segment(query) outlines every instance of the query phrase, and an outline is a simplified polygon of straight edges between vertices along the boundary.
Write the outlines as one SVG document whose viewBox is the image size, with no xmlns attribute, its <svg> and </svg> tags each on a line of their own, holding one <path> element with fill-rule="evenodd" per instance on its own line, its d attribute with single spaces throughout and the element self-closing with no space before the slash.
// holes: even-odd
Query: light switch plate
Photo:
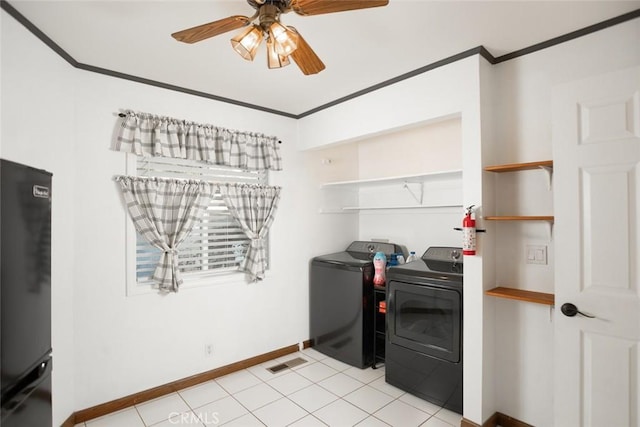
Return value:
<svg viewBox="0 0 640 427">
<path fill-rule="evenodd" d="M 526 249 L 525 254 L 527 264 L 532 264 L 547 265 L 547 245 L 526 245 Z"/>
</svg>

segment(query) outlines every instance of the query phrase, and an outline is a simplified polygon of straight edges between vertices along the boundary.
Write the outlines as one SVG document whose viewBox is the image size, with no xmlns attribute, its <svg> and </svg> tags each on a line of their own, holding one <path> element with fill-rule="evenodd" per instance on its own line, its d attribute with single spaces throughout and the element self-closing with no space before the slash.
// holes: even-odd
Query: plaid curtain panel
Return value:
<svg viewBox="0 0 640 427">
<path fill-rule="evenodd" d="M 151 244 L 162 251 L 159 261 L 152 278 L 159 285 L 159 290 L 177 292 L 182 282 L 178 267 L 178 257 L 179 245 L 188 235 L 197 221 L 201 219 L 216 189 L 216 185 L 202 181 L 192 181 L 156 178 L 140 178 L 125 176 L 120 176 L 115 178 L 120 184 L 124 200 L 128 211 L 139 234 L 145 238 Z"/>
<path fill-rule="evenodd" d="M 275 212 L 277 209 L 281 188 L 277 187 L 240 184 L 220 184 L 219 188 L 226 205 L 234 218 L 239 222 L 245 234 L 250 238 L 251 242 L 244 259 L 239 268 L 248 274 L 251 281 L 263 280 L 267 262 L 264 240 L 274 219 Z"/>
<path fill-rule="evenodd" d="M 279 144 L 277 138 L 255 133 L 235 131 L 210 125 L 200 124 L 172 118 L 155 116 L 150 114 L 127 111 L 121 125 L 115 146 L 116 150 L 135 154 L 139 156 L 159 156 L 195 160 L 249 170 L 282 170 Z"/>
</svg>

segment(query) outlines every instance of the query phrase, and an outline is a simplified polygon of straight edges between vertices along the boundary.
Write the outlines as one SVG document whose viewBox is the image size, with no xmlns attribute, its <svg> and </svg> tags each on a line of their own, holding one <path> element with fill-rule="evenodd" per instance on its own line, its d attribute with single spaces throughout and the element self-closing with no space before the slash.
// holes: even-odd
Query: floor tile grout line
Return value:
<svg viewBox="0 0 640 427">
<path fill-rule="evenodd" d="M 309 415 L 307 415 L 312 417 L 322 424 L 326 426 L 329 426 L 312 413 L 309 413 Z M 294 424 L 292 423 L 288 425 Z M 304 416 L 303 418 L 305 418 Z"/>
<path fill-rule="evenodd" d="M 352 425 L 352 427 L 353 427 L 360 423 L 366 419 L 370 416 L 372 416 L 372 414 L 367 411 L 348 401 L 344 400 L 344 399 L 339 397 L 339 400 L 341 400 L 345 403 L 352 406 L 357 409 L 365 413 L 367 415 L 362 419 L 357 422 L 357 423 Z M 311 414 L 314 414 L 320 410 L 320 409 L 316 410 Z M 335 400 L 334 402 L 331 403 L 335 403 Z"/>
<path fill-rule="evenodd" d="M 312 413 L 308 411 L 304 408 L 302 407 L 292 400 L 287 397 L 289 396 L 284 396 L 284 398 L 288 400 L 292 403 L 297 406 L 305 412 L 305 415 L 295 420 L 288 424 L 287 425 L 287 426 L 292 424 L 304 418 L 309 415 L 312 415 Z"/>
<path fill-rule="evenodd" d="M 268 402 L 252 410 L 242 403 L 239 399 L 235 397 L 235 394 L 231 395 L 235 400 L 252 414 L 256 411 L 282 398 L 287 396 L 269 384 L 263 380 L 263 384 L 269 387 L 275 391 L 279 394 L 280 394 L 280 397 L 273 401 Z M 241 391 L 246 391 L 250 389 L 258 386 L 262 384 L 258 384 Z"/>
<path fill-rule="evenodd" d="M 314 410 L 313 412 L 307 411 L 311 415 L 317 411 L 333 403 L 337 400 L 342 399 L 341 397 L 323 387 L 319 384 L 315 382 L 310 385 L 306 387 L 291 394 L 294 394 L 307 388 L 311 387 L 315 385 L 319 387 L 336 397 L 336 399 Z"/>
<path fill-rule="evenodd" d="M 232 394 L 230 394 L 231 399 L 232 398 L 247 411 L 248 414 L 250 414 L 260 421 L 263 425 L 265 425 L 263 421 L 257 417 L 254 413 L 257 409 L 253 411 L 248 408 L 241 402 Z M 225 424 L 229 423 L 242 417 L 246 415 L 247 414 L 243 414 L 239 416 L 225 422 Z M 263 405 L 263 407 L 265 406 L 267 405 Z"/>
<path fill-rule="evenodd" d="M 246 388 L 241 390 L 239 390 L 234 393 L 229 392 L 226 388 L 215 379 L 213 380 L 229 395 L 224 397 L 230 397 L 248 412 L 225 422 L 225 424 L 229 423 L 242 417 L 246 415 L 247 413 L 252 415 L 254 418 L 258 419 L 261 424 L 265 425 L 254 413 L 258 408 L 253 411 L 244 405 L 239 399 L 235 397 L 235 394 L 239 393 L 243 391 L 248 390 L 253 387 L 255 387 L 263 383 L 266 384 L 266 382 L 248 370 L 248 368 L 244 369 L 236 372 L 241 372 L 245 371 L 252 375 L 260 381 L 260 383 Z M 215 401 L 221 400 L 220 398 Z"/>
<path fill-rule="evenodd" d="M 285 372 L 280 375 L 274 375 L 271 377 L 263 375 L 253 367 L 245 368 L 243 375 L 249 378 L 253 378 L 252 385 L 242 388 L 232 393 L 230 388 L 223 386 L 218 380 L 225 377 L 216 378 L 209 381 L 217 385 L 225 395 L 203 404 L 197 407 L 193 407 L 182 393 L 183 389 L 174 391 L 189 410 L 176 411 L 176 414 L 185 413 L 194 414 L 201 425 L 206 425 L 199 414 L 195 414 L 197 410 L 205 406 L 229 397 L 242 408 L 245 412 L 240 415 L 226 421 L 225 423 L 235 421 L 242 417 L 250 415 L 262 425 L 266 424 L 254 413 L 265 407 L 286 397 L 288 402 L 301 410 L 303 415 L 295 420 L 288 422 L 288 425 L 294 424 L 306 417 L 311 417 L 320 423 L 325 424 L 316 414 L 328 406 L 342 400 L 342 404 L 356 409 L 367 416 L 353 425 L 361 424 L 369 417 L 386 425 L 388 424 L 376 414 L 388 406 L 398 402 L 424 414 L 426 418 L 422 425 L 429 422 L 434 417 L 447 426 L 456 427 L 448 421 L 454 417 L 444 413 L 445 408 L 434 404 L 432 409 L 430 406 L 428 411 L 421 408 L 418 401 L 412 403 L 403 401 L 402 397 L 410 394 L 403 392 L 398 395 L 394 388 L 383 389 L 384 383 L 381 382 L 381 378 L 385 378 L 386 374 L 384 371 L 372 376 L 370 372 L 363 372 L 363 375 L 357 370 L 352 367 L 345 367 L 340 365 L 338 360 L 329 358 L 317 359 L 310 355 L 301 351 L 294 355 L 288 355 L 288 360 L 292 357 L 301 357 L 308 360 L 302 364 L 293 367 L 287 367 Z M 308 410 L 293 400 L 292 395 L 316 385 L 322 392 L 326 392 L 333 400 L 311 411 Z M 261 386 L 265 383 L 269 388 L 277 393 L 277 398 L 269 402 L 260 405 L 252 410 L 240 401 L 238 395 L 255 387 Z M 362 396 L 367 397 L 363 389 L 367 386 L 372 391 L 379 392 L 387 397 L 381 400 L 392 399 L 378 408 L 371 410 L 361 407 L 356 403 L 352 403 L 347 397 L 362 390 Z M 301 388 L 293 391 L 287 394 L 277 389 L 271 382 L 282 376 L 294 373 L 309 383 Z M 338 376 L 338 374 L 342 374 L 351 381 L 356 381 L 357 387 L 348 391 L 345 395 L 340 395 L 320 383 L 334 377 Z M 318 362 L 322 364 L 316 366 L 333 371 L 328 377 L 315 380 L 297 372 L 301 369 L 315 365 Z M 151 427 L 164 422 L 169 418 L 162 420 L 155 424 L 148 425 L 142 417 L 138 407 L 140 405 L 133 405 L 136 411 L 137 416 L 145 427 Z M 274 360 L 265 363 L 260 369 L 268 369 L 267 365 L 278 363 Z M 254 401 L 245 399 L 249 405 L 255 405 Z M 208 393 L 202 395 L 205 401 L 208 397 Z M 87 423 L 82 423 L 80 427 L 88 427 Z M 326 361 L 334 360 L 333 366 Z M 338 391 L 340 388 L 340 384 L 336 382 Z M 232 388 L 238 384 L 230 383 Z M 254 368 L 255 373 L 250 370 L 250 368 Z M 348 371 L 355 375 L 349 375 Z M 429 412 L 434 409 L 433 413 Z M 378 385 L 374 385 L 377 381 Z"/>
<path fill-rule="evenodd" d="M 331 393 L 335 395 L 340 399 L 344 399 L 344 397 L 368 385 L 363 383 L 362 386 L 359 387 L 347 393 L 343 396 L 338 395 L 325 387 L 318 383 L 315 383 L 315 384 Z"/>
<path fill-rule="evenodd" d="M 145 427 L 149 427 L 149 426 L 144 419 L 141 414 L 139 410 L 138 409 L 137 405 L 134 404 L 133 407 L 136 412 L 136 413 L 140 419 L 142 423 Z"/>
<path fill-rule="evenodd" d="M 196 418 L 197 417 L 201 422 L 202 426 L 206 425 L 204 421 L 195 411 L 195 408 L 192 408 L 191 406 L 182 395 L 178 389 L 176 393 L 180 398 L 187 406 Z M 201 405 L 203 406 L 207 405 L 205 404 L 206 405 Z M 203 384 L 205 383 L 200 383 Z M 221 399 L 216 399 L 219 400 Z"/>
<path fill-rule="evenodd" d="M 232 393 L 232 392 L 228 390 L 225 386 L 218 381 L 219 379 L 224 378 L 231 375 L 238 374 L 242 372 L 245 372 L 249 374 L 258 380 L 262 382 L 263 380 L 252 373 L 246 368 L 245 369 L 234 372 L 218 378 L 213 379 L 222 389 L 230 395 L 234 394 L 252 387 L 254 386 L 252 385 L 236 391 Z"/>
<path fill-rule="evenodd" d="M 335 376 L 345 371 L 339 371 L 332 367 L 320 361 L 324 366 L 336 370 L 336 373 L 329 376 L 318 381 L 314 381 L 310 378 L 306 377 L 302 374 L 297 374 L 311 382 L 312 383 L 307 386 L 295 391 L 288 394 L 284 394 L 272 386 L 266 380 L 265 383 L 269 386 L 275 390 L 292 403 L 302 409 L 307 414 L 293 421 L 287 425 L 293 424 L 305 417 L 310 415 L 317 419 L 324 424 L 324 422 L 314 415 L 314 413 L 327 406 L 334 403 L 338 400 L 342 400 L 346 403 L 366 413 L 367 415 L 365 419 L 373 415 L 368 411 L 344 399 L 344 396 L 340 396 L 328 389 L 322 386 L 320 382 Z M 310 387 L 315 385 L 321 388 L 329 393 L 335 397 L 336 399 L 316 409 L 312 412 L 301 406 L 298 403 L 291 399 L 291 395 Z M 345 374 L 350 378 L 361 383 L 362 385 L 351 392 L 347 393 L 347 395 L 368 385 L 357 379 Z M 263 408 L 269 404 L 266 404 L 260 407 Z M 359 421 L 360 424 L 364 419 Z"/>
<path fill-rule="evenodd" d="M 400 396 L 399 397 L 395 397 L 389 402 L 376 410 L 370 414 L 370 415 L 378 420 L 379 420 L 388 425 L 386 422 L 377 416 L 375 414 L 380 411 L 384 408 L 399 400 Z M 424 421 L 426 422 L 429 418 L 426 418 L 428 419 Z M 405 402 L 400 401 L 403 403 Z M 389 396 L 392 397 L 394 396 Z"/>
<path fill-rule="evenodd" d="M 278 390 L 266 381 L 260 378 L 256 375 L 252 373 L 246 368 L 245 370 L 253 375 L 261 381 L 261 383 L 266 385 L 281 395 L 281 397 L 275 400 L 265 404 L 253 410 L 251 410 L 247 407 L 235 397 L 235 394 L 249 389 L 257 386 L 261 384 L 257 384 L 253 386 L 237 392 L 229 395 L 244 408 L 263 425 L 266 425 L 254 412 L 271 404 L 283 398 L 287 398 L 288 396 Z M 308 413 L 304 408 L 300 408 Z M 240 418 L 241 417 L 237 417 L 233 420 Z M 292 369 L 286 368 L 290 370 Z M 292 403 L 296 403 L 292 401 Z"/>
</svg>

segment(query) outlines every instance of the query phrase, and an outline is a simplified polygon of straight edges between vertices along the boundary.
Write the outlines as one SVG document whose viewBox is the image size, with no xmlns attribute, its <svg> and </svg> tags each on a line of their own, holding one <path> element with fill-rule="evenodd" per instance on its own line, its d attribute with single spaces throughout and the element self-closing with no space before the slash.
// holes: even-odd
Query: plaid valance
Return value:
<svg viewBox="0 0 640 427">
<path fill-rule="evenodd" d="M 276 137 L 255 133 L 226 129 L 214 125 L 200 124 L 184 120 L 157 116 L 151 114 L 125 111 L 115 146 L 116 150 L 135 154 L 139 156 L 157 156 L 195 160 L 247 170 L 282 170 L 279 142 Z"/>
</svg>

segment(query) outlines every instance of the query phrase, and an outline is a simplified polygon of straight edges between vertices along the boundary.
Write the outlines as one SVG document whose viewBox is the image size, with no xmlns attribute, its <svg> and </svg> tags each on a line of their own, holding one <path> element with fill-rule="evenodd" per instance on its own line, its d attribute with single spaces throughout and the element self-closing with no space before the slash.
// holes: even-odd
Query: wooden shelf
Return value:
<svg viewBox="0 0 640 427">
<path fill-rule="evenodd" d="M 554 216 L 487 216 L 482 219 L 493 221 L 543 221 L 554 222 Z"/>
<path fill-rule="evenodd" d="M 555 298 L 554 294 L 545 293 L 505 287 L 498 287 L 484 292 L 487 295 L 503 298 L 548 305 L 553 306 L 555 302 Z"/>
<path fill-rule="evenodd" d="M 496 297 L 540 304 L 553 306 L 555 302 L 555 298 L 554 294 L 545 293 L 506 287 L 497 287 L 487 291 L 484 294 Z M 545 160 L 534 162 L 507 164 L 484 167 L 485 171 L 497 173 L 512 172 L 530 170 L 543 170 L 547 178 L 548 189 L 551 190 L 551 185 L 553 169 L 553 160 Z M 493 221 L 539 221 L 548 222 L 547 227 L 551 238 L 554 216 L 546 216 L 538 215 L 532 216 L 506 215 L 504 216 L 487 216 L 482 219 Z"/>
<path fill-rule="evenodd" d="M 519 163 L 499 165 L 484 167 L 485 171 L 500 173 L 505 172 L 512 172 L 517 171 L 530 170 L 542 168 L 553 168 L 553 160 L 546 160 L 542 161 L 523 163 Z"/>
</svg>

